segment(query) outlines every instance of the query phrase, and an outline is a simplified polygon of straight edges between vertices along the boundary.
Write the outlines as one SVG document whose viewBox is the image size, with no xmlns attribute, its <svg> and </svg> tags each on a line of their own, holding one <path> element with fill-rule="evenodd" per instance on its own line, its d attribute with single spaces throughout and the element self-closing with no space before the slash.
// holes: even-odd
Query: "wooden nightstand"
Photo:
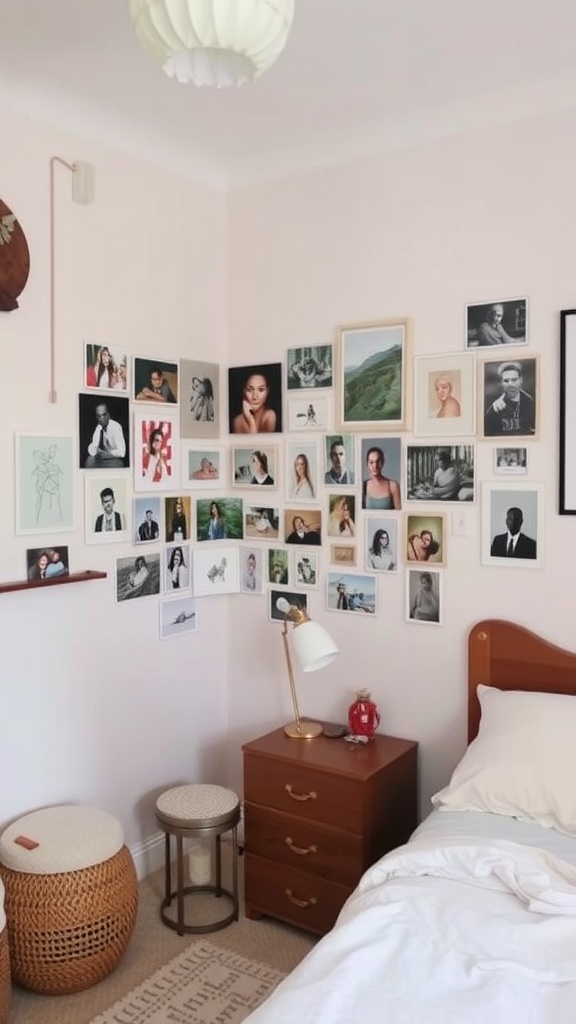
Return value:
<svg viewBox="0 0 576 1024">
<path fill-rule="evenodd" d="M 266 914 L 320 935 L 331 929 L 343 904 L 368 866 L 389 850 L 405 842 L 417 824 L 417 742 L 377 734 L 366 746 L 324 736 L 310 740 L 290 739 L 281 728 L 244 745 L 245 913 L 251 919 Z"/>
</svg>

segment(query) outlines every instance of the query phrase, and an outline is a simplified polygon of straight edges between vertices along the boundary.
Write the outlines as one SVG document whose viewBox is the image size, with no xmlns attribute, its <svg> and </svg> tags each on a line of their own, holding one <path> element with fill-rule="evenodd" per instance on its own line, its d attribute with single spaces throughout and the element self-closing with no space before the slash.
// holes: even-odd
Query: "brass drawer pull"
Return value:
<svg viewBox="0 0 576 1024">
<path fill-rule="evenodd" d="M 302 856 L 317 852 L 317 845 L 312 845 L 307 848 L 303 848 L 295 845 L 291 837 L 286 837 L 284 841 L 291 851 L 297 854 Z"/>
<path fill-rule="evenodd" d="M 286 889 L 286 895 L 291 902 L 295 905 L 301 908 L 305 908 L 316 905 L 317 901 L 316 897 L 311 897 L 310 899 L 306 900 L 299 899 L 294 896 L 291 889 Z"/>
<path fill-rule="evenodd" d="M 288 794 L 292 799 L 303 802 L 317 799 L 317 794 L 315 791 L 311 791 L 308 793 L 297 793 L 293 791 L 291 784 L 286 784 L 285 789 Z"/>
</svg>

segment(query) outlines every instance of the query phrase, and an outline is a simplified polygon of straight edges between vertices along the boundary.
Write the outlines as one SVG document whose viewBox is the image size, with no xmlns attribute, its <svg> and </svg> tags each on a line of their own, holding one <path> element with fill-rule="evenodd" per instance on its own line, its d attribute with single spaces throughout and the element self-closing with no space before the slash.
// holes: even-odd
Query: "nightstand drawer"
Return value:
<svg viewBox="0 0 576 1024">
<path fill-rule="evenodd" d="M 268 915 L 322 936 L 333 926 L 345 900 L 351 893 L 352 887 L 342 886 L 294 868 L 286 867 L 246 853 L 245 858 L 245 910 L 247 918 Z"/>
<path fill-rule="evenodd" d="M 274 811 L 244 803 L 246 852 L 310 873 L 353 887 L 363 869 L 363 845 L 361 836 Z"/>
<path fill-rule="evenodd" d="M 299 818 L 341 827 L 345 823 L 346 829 L 351 832 L 361 833 L 363 820 L 363 794 L 361 785 L 354 779 L 310 769 L 296 763 L 288 764 L 271 760 L 264 763 L 262 758 L 246 754 L 245 759 L 245 800 L 255 804 L 263 805 Z"/>
</svg>

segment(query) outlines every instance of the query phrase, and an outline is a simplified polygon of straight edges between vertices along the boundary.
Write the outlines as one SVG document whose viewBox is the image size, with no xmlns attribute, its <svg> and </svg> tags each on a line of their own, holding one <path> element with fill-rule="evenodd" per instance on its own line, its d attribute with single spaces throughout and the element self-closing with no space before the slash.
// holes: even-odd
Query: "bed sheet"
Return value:
<svg viewBox="0 0 576 1024">
<path fill-rule="evenodd" d="M 434 809 L 413 833 L 412 840 L 423 836 L 436 838 L 440 843 L 444 837 L 471 835 L 487 838 L 508 840 L 522 845 L 536 847 L 564 860 L 576 868 L 576 838 L 527 820 L 481 811 L 458 811 Z"/>
<path fill-rule="evenodd" d="M 423 1024 L 511 1024 L 574 1024 L 576 999 L 576 867 L 542 846 L 543 841 L 553 845 L 560 840 L 551 830 L 491 815 L 434 811 L 407 844 L 389 853 L 368 870 L 344 906 L 336 924 L 262 1006 L 247 1019 L 246 1024 L 353 1024 Z"/>
</svg>

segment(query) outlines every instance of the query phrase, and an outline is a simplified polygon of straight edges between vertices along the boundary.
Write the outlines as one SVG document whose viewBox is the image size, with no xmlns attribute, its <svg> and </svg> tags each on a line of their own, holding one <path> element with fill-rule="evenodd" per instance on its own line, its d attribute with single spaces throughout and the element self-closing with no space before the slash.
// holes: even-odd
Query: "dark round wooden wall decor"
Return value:
<svg viewBox="0 0 576 1024">
<path fill-rule="evenodd" d="M 17 219 L 5 202 L 0 199 L 0 311 L 11 311 L 18 308 L 17 298 L 25 287 L 28 277 L 30 266 L 29 250 L 25 235 Z"/>
</svg>

